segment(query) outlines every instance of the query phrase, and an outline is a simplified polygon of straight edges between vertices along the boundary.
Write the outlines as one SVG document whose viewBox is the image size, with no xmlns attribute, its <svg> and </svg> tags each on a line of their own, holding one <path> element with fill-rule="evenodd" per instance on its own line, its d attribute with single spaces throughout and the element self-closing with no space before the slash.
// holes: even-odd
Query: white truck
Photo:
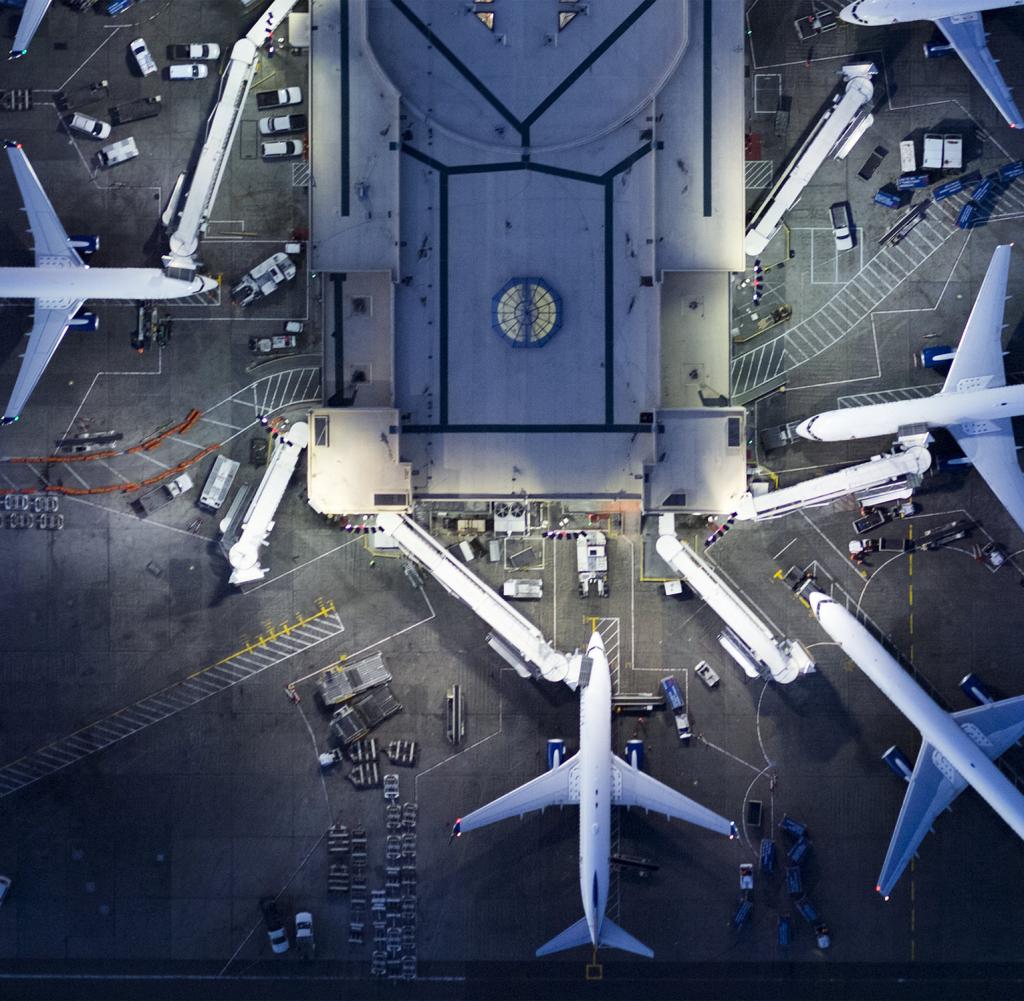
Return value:
<svg viewBox="0 0 1024 1001">
<path fill-rule="evenodd" d="M 592 588 L 596 591 L 597 596 L 609 598 L 608 575 L 607 544 L 605 533 L 598 531 L 588 531 L 577 536 L 577 553 L 578 587 L 580 597 L 585 598 L 589 596 Z"/>
<path fill-rule="evenodd" d="M 285 252 L 277 252 L 250 270 L 231 290 L 231 299 L 241 306 L 246 306 L 273 293 L 279 286 L 295 277 L 296 273 L 296 265 Z"/>
<path fill-rule="evenodd" d="M 165 483 L 160 484 L 131 502 L 132 507 L 140 518 L 145 518 L 161 508 L 169 504 L 177 497 L 185 493 L 193 488 L 194 483 L 188 473 L 182 473 Z"/>
</svg>

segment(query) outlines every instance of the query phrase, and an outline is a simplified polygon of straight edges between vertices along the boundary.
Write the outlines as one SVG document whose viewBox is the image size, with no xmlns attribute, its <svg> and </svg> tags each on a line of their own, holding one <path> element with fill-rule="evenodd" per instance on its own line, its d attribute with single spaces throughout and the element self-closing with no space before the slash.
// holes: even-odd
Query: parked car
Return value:
<svg viewBox="0 0 1024 1001">
<path fill-rule="evenodd" d="M 315 949 L 315 945 L 313 933 L 313 918 L 311 913 L 307 911 L 300 911 L 295 914 L 295 940 L 297 946 L 306 958 L 312 959 Z"/>
<path fill-rule="evenodd" d="M 268 116 L 259 120 L 258 128 L 261 135 L 274 135 L 293 132 L 304 132 L 308 126 L 307 116 L 303 114 L 292 114 L 281 116 Z"/>
<path fill-rule="evenodd" d="M 262 158 L 267 159 L 287 158 L 301 156 L 305 151 L 304 141 L 300 139 L 283 140 L 261 143 L 260 149 Z"/>
<path fill-rule="evenodd" d="M 256 94 L 257 108 L 261 110 L 284 106 L 300 104 L 303 99 L 300 87 L 294 86 L 272 91 L 260 92 Z"/>
<path fill-rule="evenodd" d="M 208 76 L 209 70 L 207 66 L 203 64 L 192 62 L 194 63 L 176 64 L 170 66 L 168 75 L 170 80 L 189 79 L 202 79 Z"/>
<path fill-rule="evenodd" d="M 144 39 L 140 38 L 130 42 L 130 50 L 143 76 L 146 76 L 157 72 L 157 67 L 156 63 L 148 49 Z"/>
<path fill-rule="evenodd" d="M 841 252 L 852 249 L 854 244 L 848 205 L 844 202 L 833 203 L 829 209 L 836 250 Z"/>
<path fill-rule="evenodd" d="M 219 45 L 214 43 L 191 43 L 172 45 L 168 46 L 168 58 L 172 59 L 195 60 L 214 60 L 219 58 L 221 51 Z"/>
<path fill-rule="evenodd" d="M 111 125 L 107 123 L 82 114 L 77 111 L 64 117 L 64 124 L 70 130 L 98 139 L 106 139 L 111 134 Z"/>
<path fill-rule="evenodd" d="M 282 954 L 288 951 L 289 947 L 288 935 L 281 917 L 277 903 L 274 898 L 267 897 L 260 900 L 260 905 L 267 931 L 268 937 L 272 950 L 276 954 Z"/>
</svg>

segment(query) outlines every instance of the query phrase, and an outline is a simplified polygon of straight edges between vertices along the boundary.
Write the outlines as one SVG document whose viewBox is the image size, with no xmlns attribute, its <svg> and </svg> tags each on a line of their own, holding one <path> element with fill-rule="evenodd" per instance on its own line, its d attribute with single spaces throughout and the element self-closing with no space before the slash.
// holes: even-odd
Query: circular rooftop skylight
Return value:
<svg viewBox="0 0 1024 1001">
<path fill-rule="evenodd" d="M 514 347 L 541 347 L 560 329 L 562 304 L 560 298 L 543 279 L 518 277 L 509 280 L 492 299 L 492 328 Z"/>
</svg>

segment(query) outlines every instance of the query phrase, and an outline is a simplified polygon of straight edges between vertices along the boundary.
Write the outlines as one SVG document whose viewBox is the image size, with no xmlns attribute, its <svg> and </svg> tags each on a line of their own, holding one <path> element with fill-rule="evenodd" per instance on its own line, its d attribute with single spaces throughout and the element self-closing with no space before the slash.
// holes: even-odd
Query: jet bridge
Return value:
<svg viewBox="0 0 1024 1001">
<path fill-rule="evenodd" d="M 231 584 L 238 585 L 260 579 L 269 571 L 260 565 L 260 548 L 265 545 L 275 523 L 274 518 L 302 452 L 308 443 L 309 434 L 307 422 L 298 422 L 291 425 L 283 435 L 277 439 L 265 474 L 244 517 L 238 539 L 228 550 L 228 557 L 232 570 L 229 580 Z"/>
<path fill-rule="evenodd" d="M 930 451 L 922 445 L 914 445 L 902 451 L 873 456 L 869 462 L 863 463 L 757 496 L 745 492 L 739 500 L 735 514 L 736 520 L 762 521 L 777 518 L 801 509 L 825 505 L 845 495 L 865 495 L 869 490 L 874 497 L 880 488 L 891 487 L 896 494 L 909 497 L 922 474 L 929 468 L 931 461 Z"/>
<path fill-rule="evenodd" d="M 553 682 L 565 682 L 573 689 L 586 680 L 580 675 L 589 662 L 578 654 L 570 656 L 557 651 L 548 643 L 539 629 L 506 602 L 427 532 L 407 516 L 393 513 L 379 513 L 376 525 L 391 536 L 405 554 L 419 562 L 448 592 L 468 606 L 493 630 L 487 643 L 523 677 L 540 677 Z"/>
<path fill-rule="evenodd" d="M 702 559 L 685 543 L 674 536 L 674 515 L 663 515 L 657 550 L 662 559 L 691 586 L 724 621 L 727 627 L 719 636 L 720 644 L 739 664 L 748 676 L 754 678 L 767 675 L 780 683 L 790 683 L 800 675 L 815 672 L 815 664 L 801 642 L 778 639 L 737 594 L 722 580 L 706 561 Z"/>
<path fill-rule="evenodd" d="M 227 155 L 236 134 L 243 108 L 256 68 L 260 48 L 266 40 L 269 26 L 276 31 L 295 5 L 296 0 L 275 0 L 245 36 L 234 43 L 227 67 L 221 79 L 220 98 L 208 122 L 205 141 L 192 175 L 176 230 L 170 235 L 170 253 L 164 257 L 164 265 L 174 277 L 177 269 L 194 274 L 200 235 L 204 233 L 217 195 L 227 161 Z"/>
</svg>

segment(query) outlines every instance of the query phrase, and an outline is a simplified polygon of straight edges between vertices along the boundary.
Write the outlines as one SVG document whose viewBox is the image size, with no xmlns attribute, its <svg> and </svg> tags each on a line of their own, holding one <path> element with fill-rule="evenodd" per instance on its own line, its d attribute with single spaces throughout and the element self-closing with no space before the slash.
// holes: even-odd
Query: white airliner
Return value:
<svg viewBox="0 0 1024 1001">
<path fill-rule="evenodd" d="M 611 681 L 603 640 L 595 630 L 585 653 L 590 662 L 589 680 L 581 672 L 580 723 L 580 753 L 556 765 L 547 772 L 456 821 L 453 832 L 457 835 L 501 820 L 550 806 L 579 805 L 579 874 L 584 917 L 537 950 L 537 957 L 579 946 L 612 947 L 651 958 L 654 952 L 605 916 L 609 883 L 611 806 L 634 806 L 680 819 L 735 838 L 736 825 L 635 768 L 611 751 Z"/>
<path fill-rule="evenodd" d="M 886 25 L 918 20 L 931 20 L 937 25 L 962 60 L 1011 127 L 1024 128 L 1024 120 L 998 67 L 986 44 L 986 36 L 981 11 L 1024 5 L 1024 0 L 859 0 L 846 6 L 840 13 L 840 17 L 850 23 L 861 25 Z"/>
<path fill-rule="evenodd" d="M 1013 830 L 1024 839 L 1024 797 L 993 763 L 1024 735 L 1024 695 L 949 714 L 945 713 L 851 613 L 822 592 L 812 592 L 808 597 L 812 610 L 825 631 L 922 734 L 922 743 L 877 885 L 876 890 L 887 898 L 935 820 L 968 785 L 972 786 Z"/>
<path fill-rule="evenodd" d="M 0 298 L 36 300 L 33 324 L 20 371 L 0 425 L 15 422 L 58 347 L 72 319 L 86 300 L 100 299 L 143 301 L 180 298 L 217 288 L 216 280 L 198 275 L 191 279 L 172 278 L 157 268 L 91 268 L 85 265 L 62 226 L 40 182 L 19 143 L 9 141 L 4 144 L 19 187 L 33 238 L 36 263 L 34 267 L 0 267 Z"/>
<path fill-rule="evenodd" d="M 1007 386 L 1001 345 L 1004 305 L 1012 244 L 997 247 L 965 328 L 943 388 L 939 393 L 927 398 L 861 406 L 821 413 L 801 423 L 796 430 L 803 437 L 817 441 L 835 441 L 889 435 L 914 424 L 948 428 L 964 453 L 1024 532 L 1024 479 L 1017 458 L 1011 418 L 1024 414 L 1024 385 Z"/>
<path fill-rule="evenodd" d="M 26 0 L 13 45 L 9 54 L 10 59 L 19 58 L 27 54 L 28 47 L 50 5 L 51 0 Z"/>
</svg>

